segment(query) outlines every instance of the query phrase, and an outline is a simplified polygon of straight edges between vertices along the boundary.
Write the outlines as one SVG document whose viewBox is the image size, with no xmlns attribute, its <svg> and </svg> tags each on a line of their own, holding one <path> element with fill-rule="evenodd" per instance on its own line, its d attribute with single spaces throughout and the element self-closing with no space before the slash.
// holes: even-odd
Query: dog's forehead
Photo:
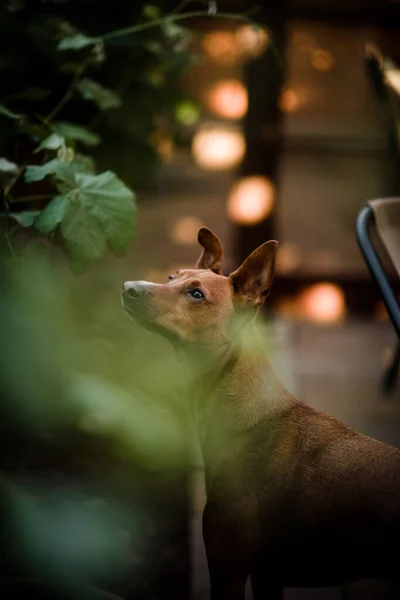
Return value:
<svg viewBox="0 0 400 600">
<path fill-rule="evenodd" d="M 215 273 L 208 269 L 183 269 L 178 271 L 174 279 L 178 281 L 184 281 L 195 278 L 205 285 L 209 284 L 215 286 L 225 286 L 227 283 L 227 279 L 225 276 L 219 275 Z"/>
</svg>

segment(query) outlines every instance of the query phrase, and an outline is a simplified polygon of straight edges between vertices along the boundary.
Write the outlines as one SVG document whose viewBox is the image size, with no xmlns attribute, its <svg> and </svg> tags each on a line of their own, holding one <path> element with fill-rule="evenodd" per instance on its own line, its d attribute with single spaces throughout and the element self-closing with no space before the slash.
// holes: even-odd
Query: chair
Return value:
<svg viewBox="0 0 400 600">
<path fill-rule="evenodd" d="M 391 260 L 400 278 L 400 198 L 387 198 L 368 202 L 358 215 L 356 226 L 356 235 L 359 246 L 371 274 L 379 287 L 382 298 L 399 339 L 392 360 L 383 377 L 382 385 L 384 392 L 390 392 L 394 388 L 400 364 L 400 305 L 384 267 L 372 242 L 371 232 L 375 229 Z"/>
</svg>

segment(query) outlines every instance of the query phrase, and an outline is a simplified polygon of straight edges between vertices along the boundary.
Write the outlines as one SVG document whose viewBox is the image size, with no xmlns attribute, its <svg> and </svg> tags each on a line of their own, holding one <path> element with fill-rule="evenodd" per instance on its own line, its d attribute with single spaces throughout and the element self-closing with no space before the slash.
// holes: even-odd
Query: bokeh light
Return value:
<svg viewBox="0 0 400 600">
<path fill-rule="evenodd" d="M 234 31 L 221 30 L 217 30 L 207 33 L 202 40 L 202 47 L 207 57 L 215 63 L 224 66 L 231 66 L 236 65 L 244 60 L 260 56 L 267 48 L 271 38 L 265 29 L 247 24 L 241 26 Z"/>
<path fill-rule="evenodd" d="M 289 242 L 284 244 L 280 247 L 277 255 L 276 264 L 277 271 L 282 274 L 286 274 L 294 271 L 301 263 L 301 254 L 299 249 L 297 245 Z"/>
<path fill-rule="evenodd" d="M 203 169 L 216 171 L 223 170 L 227 170 L 237 165 L 243 157 L 245 152 L 245 140 L 242 131 L 222 125 L 208 125 L 199 129 L 194 136 L 192 146 L 192 151 L 196 164 Z"/>
<path fill-rule="evenodd" d="M 287 88 L 283 89 L 278 101 L 279 108 L 283 112 L 293 112 L 299 108 L 302 104 L 302 98 L 299 91 L 293 88 Z"/>
<path fill-rule="evenodd" d="M 178 122 L 184 125 L 194 125 L 199 121 L 200 117 L 200 109 L 198 105 L 194 102 L 190 101 L 183 101 L 178 104 L 175 108 L 175 116 Z"/>
<path fill-rule="evenodd" d="M 339 321 L 345 316 L 345 304 L 344 293 L 340 287 L 332 283 L 319 283 L 309 287 L 300 294 L 299 299 L 299 307 L 303 316 L 308 320 L 321 323 L 330 323 Z"/>
<path fill-rule="evenodd" d="M 164 162 L 169 162 L 172 160 L 174 153 L 174 144 L 172 139 L 168 135 L 158 142 L 157 147 L 157 152 Z"/>
<path fill-rule="evenodd" d="M 398 69 L 389 69 L 385 71 L 385 79 L 388 85 L 398 94 L 400 94 L 400 70 Z"/>
<path fill-rule="evenodd" d="M 332 53 L 323 49 L 319 48 L 312 52 L 311 63 L 313 67 L 317 70 L 325 72 L 331 71 L 333 67 L 335 62 Z"/>
<path fill-rule="evenodd" d="M 316 41 L 314 37 L 303 31 L 294 31 L 292 38 L 292 42 L 296 49 L 296 52 L 306 56 L 310 55 L 314 50 L 316 46 Z"/>
<path fill-rule="evenodd" d="M 194 216 L 186 216 L 188 217 L 183 217 L 176 220 L 171 230 L 171 237 L 174 242 L 181 245 L 192 245 L 197 244 L 197 236 L 198 230 L 202 227 L 203 223 L 198 217 Z"/>
<path fill-rule="evenodd" d="M 209 92 L 207 100 L 209 108 L 213 113 L 221 117 L 232 119 L 240 119 L 246 114 L 248 105 L 248 98 L 247 91 L 244 85 L 238 80 L 237 79 L 221 81 L 214 85 Z"/>
<path fill-rule="evenodd" d="M 255 57 L 260 56 L 266 49 L 268 47 L 270 39 L 267 30 L 247 24 L 240 27 L 236 32 L 236 40 L 239 53 L 245 55 Z"/>
<path fill-rule="evenodd" d="M 202 48 L 209 59 L 218 64 L 226 66 L 235 64 L 238 60 L 239 57 L 237 44 L 234 32 L 220 30 L 216 30 L 205 35 L 202 41 Z"/>
<path fill-rule="evenodd" d="M 274 187 L 270 180 L 262 176 L 249 176 L 242 179 L 234 186 L 228 199 L 227 211 L 229 216 L 233 221 L 243 225 L 251 225 L 257 223 L 267 217 L 272 209 L 274 201 Z"/>
</svg>

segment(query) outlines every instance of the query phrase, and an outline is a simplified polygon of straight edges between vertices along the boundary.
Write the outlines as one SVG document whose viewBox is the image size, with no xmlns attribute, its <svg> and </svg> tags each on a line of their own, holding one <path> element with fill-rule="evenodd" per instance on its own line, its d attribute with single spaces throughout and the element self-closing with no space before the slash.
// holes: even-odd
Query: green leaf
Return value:
<svg viewBox="0 0 400 600">
<path fill-rule="evenodd" d="M 135 223 L 135 214 L 134 195 L 113 172 L 108 171 L 98 175 L 94 175 L 86 173 L 76 173 L 74 187 L 65 194 L 65 198 L 69 203 L 60 225 L 60 230 L 66 246 L 72 259 L 75 264 L 84 265 L 95 263 L 103 256 L 107 243 L 114 254 L 121 254 L 127 250 L 133 238 Z"/>
<path fill-rule="evenodd" d="M 39 101 L 47 97 L 51 94 L 51 90 L 45 89 L 39 86 L 30 86 L 23 91 L 13 94 L 12 97 L 13 99 L 17 98 L 18 99 L 22 99 L 34 102 Z"/>
<path fill-rule="evenodd" d="M 14 113 L 5 107 L 4 105 L 0 104 L 0 115 L 1 115 L 14 120 L 17 120 L 22 118 L 22 115 L 17 115 L 19 114 Z"/>
<path fill-rule="evenodd" d="M 9 217 L 13 218 L 16 221 L 22 226 L 25 227 L 31 227 L 40 213 L 40 211 L 23 211 L 25 212 L 17 213 L 9 213 Z"/>
<path fill-rule="evenodd" d="M 52 126 L 53 131 L 63 137 L 69 139 L 79 141 L 89 146 L 96 146 L 100 141 L 100 137 L 97 135 L 78 125 L 72 123 L 66 122 L 55 122 Z"/>
<path fill-rule="evenodd" d="M 64 38 L 57 44 L 57 49 L 62 51 L 67 50 L 78 50 L 91 45 L 102 43 L 102 37 L 90 37 L 80 33 L 77 34 L 71 35 Z"/>
<path fill-rule="evenodd" d="M 89 78 L 83 78 L 78 85 L 78 89 L 84 98 L 95 102 L 101 110 L 106 110 L 120 107 L 122 103 L 121 99 L 116 92 L 104 87 L 97 82 Z"/>
<path fill-rule="evenodd" d="M 25 120 L 21 120 L 18 124 L 18 128 L 19 132 L 26 134 L 33 139 L 38 138 L 42 140 L 48 137 L 48 131 L 46 127 L 42 125 L 36 123 L 34 124 L 29 122 Z"/>
<path fill-rule="evenodd" d="M 60 227 L 62 236 L 71 258 L 74 263 L 80 266 L 94 263 L 100 260 L 106 248 L 106 236 L 100 225 L 97 221 L 87 210 L 86 206 L 76 197 L 75 202 L 71 202 L 61 223 Z"/>
<path fill-rule="evenodd" d="M 102 226 L 111 250 L 116 254 L 121 254 L 127 251 L 133 238 L 135 225 L 135 214 L 134 195 L 113 172 L 107 171 L 98 175 L 92 175 L 84 173 L 77 174 L 76 179 L 79 186 L 81 197 L 84 197 L 88 210 Z"/>
<path fill-rule="evenodd" d="M 96 165 L 95 161 L 92 156 L 80 153 L 76 153 L 74 160 L 75 163 L 81 165 L 83 170 L 84 170 L 92 174 L 96 174 Z"/>
<path fill-rule="evenodd" d="M 61 222 L 65 214 L 68 207 L 68 201 L 65 195 L 58 195 L 50 201 L 48 205 L 41 211 L 38 217 L 35 221 L 35 228 L 43 234 L 48 234 L 54 231 Z"/>
<path fill-rule="evenodd" d="M 54 159 L 42 165 L 30 165 L 26 167 L 25 171 L 24 178 L 27 183 L 37 182 L 43 180 L 47 176 L 52 174 L 56 174 L 60 169 L 63 163 L 56 159 Z"/>
<path fill-rule="evenodd" d="M 39 147 L 40 149 L 57 150 L 61 147 L 65 145 L 65 141 L 64 137 L 56 133 L 54 133 L 49 136 L 41 143 Z"/>
<path fill-rule="evenodd" d="M 18 168 L 18 165 L 14 163 L 9 161 L 5 158 L 0 158 L 0 172 L 5 173 L 16 173 Z"/>
</svg>

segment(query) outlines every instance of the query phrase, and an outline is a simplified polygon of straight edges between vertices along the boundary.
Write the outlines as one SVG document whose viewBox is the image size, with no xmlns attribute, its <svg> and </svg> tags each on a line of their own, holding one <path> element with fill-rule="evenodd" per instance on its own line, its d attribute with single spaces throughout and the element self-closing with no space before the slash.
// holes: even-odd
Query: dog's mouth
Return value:
<svg viewBox="0 0 400 600">
<path fill-rule="evenodd" d="M 121 297 L 121 301 L 122 307 L 124 311 L 130 319 L 137 322 L 141 322 L 143 320 L 145 312 L 145 307 L 139 302 L 133 302 L 126 298 L 122 292 Z"/>
<path fill-rule="evenodd" d="M 163 326 L 156 322 L 156 311 L 152 310 L 146 303 L 140 302 L 129 302 L 129 299 L 124 298 L 124 294 L 121 294 L 121 303 L 124 311 L 127 315 L 129 319 L 141 326 L 147 330 L 158 334 L 172 342 L 180 342 L 181 340 L 178 334 Z"/>
</svg>

